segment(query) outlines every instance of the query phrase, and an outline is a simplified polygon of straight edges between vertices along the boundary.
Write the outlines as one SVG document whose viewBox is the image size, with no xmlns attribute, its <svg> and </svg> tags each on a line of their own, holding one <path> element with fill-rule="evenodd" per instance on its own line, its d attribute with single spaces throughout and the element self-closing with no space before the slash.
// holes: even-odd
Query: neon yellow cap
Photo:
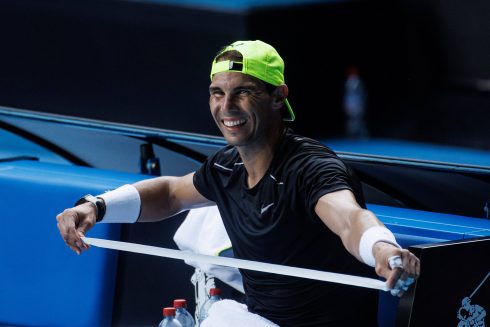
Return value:
<svg viewBox="0 0 490 327">
<path fill-rule="evenodd" d="M 272 85 L 277 86 L 285 83 L 284 78 L 284 62 L 276 50 L 271 45 L 259 40 L 253 41 L 237 41 L 227 46 L 217 55 L 213 61 L 210 77 L 212 79 L 215 74 L 222 72 L 234 71 L 253 76 Z M 229 60 L 216 62 L 216 58 L 223 53 L 232 50 L 238 51 L 243 57 L 242 62 L 234 62 Z M 283 119 L 287 121 L 295 121 L 295 115 L 287 99 L 285 99 L 285 105 L 288 110 L 289 116 Z"/>
</svg>

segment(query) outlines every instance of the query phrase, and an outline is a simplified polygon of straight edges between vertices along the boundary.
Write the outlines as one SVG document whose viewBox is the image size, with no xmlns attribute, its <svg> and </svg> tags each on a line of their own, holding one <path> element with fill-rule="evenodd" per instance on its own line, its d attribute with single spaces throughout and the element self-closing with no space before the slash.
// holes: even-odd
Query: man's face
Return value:
<svg viewBox="0 0 490 327">
<path fill-rule="evenodd" d="M 258 144 L 265 141 L 267 137 L 267 131 L 271 124 L 273 119 L 278 119 L 272 116 L 273 110 L 271 107 L 272 96 L 268 94 L 265 84 L 253 77 L 237 72 L 223 72 L 215 75 L 209 88 L 210 94 L 210 99 L 209 101 L 211 113 L 216 123 L 227 141 L 229 145 L 242 146 Z"/>
</svg>

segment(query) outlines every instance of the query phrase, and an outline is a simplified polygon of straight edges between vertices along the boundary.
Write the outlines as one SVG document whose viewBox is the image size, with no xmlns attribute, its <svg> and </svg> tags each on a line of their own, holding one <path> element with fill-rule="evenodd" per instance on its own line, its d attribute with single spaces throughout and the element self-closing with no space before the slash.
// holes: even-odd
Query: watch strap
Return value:
<svg viewBox="0 0 490 327">
<path fill-rule="evenodd" d="M 101 221 L 102 221 L 106 211 L 106 208 L 104 200 L 100 197 L 96 197 L 90 194 L 87 194 L 78 200 L 75 204 L 75 206 L 77 206 L 84 203 L 89 202 L 93 204 L 96 210 L 96 221 L 97 223 Z"/>
</svg>

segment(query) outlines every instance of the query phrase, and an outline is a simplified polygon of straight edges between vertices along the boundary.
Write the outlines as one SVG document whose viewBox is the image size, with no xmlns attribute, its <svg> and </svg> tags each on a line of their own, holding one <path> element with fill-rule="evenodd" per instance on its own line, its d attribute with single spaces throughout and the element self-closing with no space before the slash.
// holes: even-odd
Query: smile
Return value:
<svg viewBox="0 0 490 327">
<path fill-rule="evenodd" d="M 227 127 L 233 127 L 245 124 L 246 123 L 246 119 L 240 119 L 236 120 L 223 120 L 223 124 Z"/>
</svg>

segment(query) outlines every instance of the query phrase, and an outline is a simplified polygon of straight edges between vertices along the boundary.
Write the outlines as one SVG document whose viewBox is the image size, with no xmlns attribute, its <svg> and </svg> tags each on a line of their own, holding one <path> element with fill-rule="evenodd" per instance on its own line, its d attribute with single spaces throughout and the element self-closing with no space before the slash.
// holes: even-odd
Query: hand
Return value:
<svg viewBox="0 0 490 327">
<path fill-rule="evenodd" d="M 385 242 L 378 242 L 373 246 L 373 251 L 376 261 L 375 269 L 377 274 L 382 277 L 386 278 L 386 283 L 392 294 L 401 297 L 408 288 L 408 286 L 414 282 L 420 274 L 420 260 L 412 253 L 405 249 L 400 249 L 393 245 Z"/>
<path fill-rule="evenodd" d="M 94 226 L 96 222 L 96 208 L 91 202 L 87 202 L 69 209 L 66 209 L 61 213 L 56 216 L 57 226 L 64 241 L 73 251 L 80 255 L 82 251 L 86 250 L 90 247 L 82 241 L 81 237 L 85 236 L 86 232 Z"/>
</svg>

